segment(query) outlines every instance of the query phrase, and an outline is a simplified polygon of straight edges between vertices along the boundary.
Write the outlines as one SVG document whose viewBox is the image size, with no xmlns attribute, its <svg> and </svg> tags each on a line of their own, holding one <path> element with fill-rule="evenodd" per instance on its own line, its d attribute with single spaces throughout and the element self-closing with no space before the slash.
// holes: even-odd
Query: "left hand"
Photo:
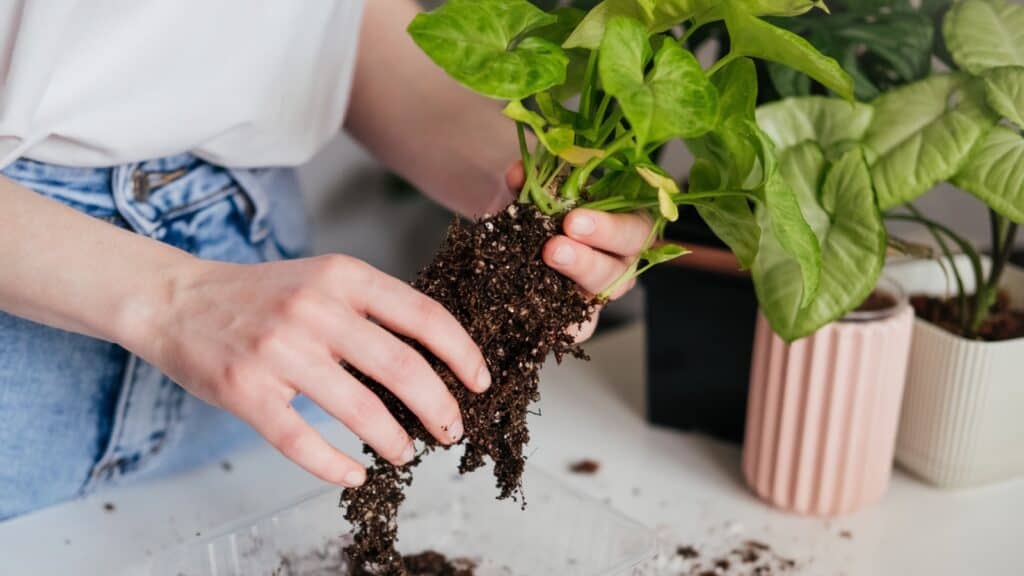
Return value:
<svg viewBox="0 0 1024 576">
<path fill-rule="evenodd" d="M 558 235 L 547 242 L 543 250 L 543 259 L 547 265 L 571 279 L 588 295 L 598 294 L 620 277 L 643 249 L 643 245 L 651 230 L 652 222 L 645 213 L 615 214 L 585 209 L 574 209 L 567 214 L 563 223 L 564 235 Z M 522 166 L 518 162 L 507 171 L 506 179 L 510 189 L 517 190 L 523 185 Z M 591 336 L 596 326 L 597 313 L 589 321 L 578 328 L 577 341 L 583 341 Z M 622 285 L 609 299 L 615 300 L 630 290 L 636 284 L 634 279 Z"/>
</svg>

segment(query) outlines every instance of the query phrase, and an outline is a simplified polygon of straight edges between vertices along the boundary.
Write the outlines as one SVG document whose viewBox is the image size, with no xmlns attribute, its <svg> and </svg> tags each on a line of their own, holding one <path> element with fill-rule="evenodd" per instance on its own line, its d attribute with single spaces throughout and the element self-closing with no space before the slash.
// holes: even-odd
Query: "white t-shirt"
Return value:
<svg viewBox="0 0 1024 576">
<path fill-rule="evenodd" d="M 235 167 L 294 165 L 304 162 L 341 128 L 352 78 L 363 0 L 0 0 L 0 169 L 19 157 L 69 166 L 107 166 L 189 152 L 219 164 Z"/>
</svg>

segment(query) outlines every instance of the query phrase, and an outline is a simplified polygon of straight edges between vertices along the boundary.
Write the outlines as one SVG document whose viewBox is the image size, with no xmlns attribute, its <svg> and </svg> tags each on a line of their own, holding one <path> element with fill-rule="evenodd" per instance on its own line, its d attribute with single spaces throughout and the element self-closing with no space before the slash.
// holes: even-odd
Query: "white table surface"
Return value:
<svg viewBox="0 0 1024 576">
<path fill-rule="evenodd" d="M 778 512 L 759 502 L 743 485 L 739 468 L 740 449 L 699 436 L 652 428 L 642 418 L 644 371 L 642 326 L 634 325 L 600 336 L 588 346 L 593 362 L 571 361 L 545 369 L 542 382 L 542 416 L 533 419 L 532 463 L 657 530 L 666 548 L 689 543 L 709 553 L 746 539 L 758 539 L 800 562 L 802 575 L 903 575 L 1024 574 L 1024 480 L 963 492 L 944 492 L 924 485 L 898 471 L 883 503 L 851 517 L 829 520 L 797 517 Z M 320 485 L 264 445 L 231 456 L 231 472 L 217 464 L 178 476 L 129 485 L 0 524 L 0 575 L 117 574 L 167 547 L 173 547 L 215 527 L 252 514 L 272 510 Z M 601 470 L 592 477 L 567 472 L 568 462 L 587 457 L 601 461 Z M 324 425 L 326 437 L 357 454 L 357 441 L 338 425 Z M 113 513 L 103 510 L 106 502 L 116 505 Z M 849 530 L 851 539 L 839 536 Z"/>
</svg>

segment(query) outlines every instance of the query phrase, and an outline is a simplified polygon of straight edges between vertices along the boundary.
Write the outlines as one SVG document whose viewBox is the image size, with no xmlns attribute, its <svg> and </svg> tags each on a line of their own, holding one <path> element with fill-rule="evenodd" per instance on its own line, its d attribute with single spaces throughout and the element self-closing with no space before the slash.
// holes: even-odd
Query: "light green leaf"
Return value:
<svg viewBox="0 0 1024 576">
<path fill-rule="evenodd" d="M 823 97 L 811 96 L 783 100 L 759 107 L 756 114 L 759 126 L 778 148 L 786 149 L 804 142 L 815 142 L 832 157 L 833 152 L 861 139 L 871 123 L 873 109 L 868 105 Z"/>
<path fill-rule="evenodd" d="M 738 58 L 721 68 L 711 77 L 711 81 L 718 91 L 719 97 L 720 116 L 722 119 L 736 117 L 749 120 L 754 118 L 758 92 L 757 74 L 754 62 L 748 58 Z"/>
<path fill-rule="evenodd" d="M 1013 66 L 996 68 L 986 72 L 984 80 L 987 104 L 995 111 L 1014 124 L 1020 129 L 1024 129 L 1024 67 Z"/>
<path fill-rule="evenodd" d="M 870 168 L 880 208 L 885 210 L 913 200 L 943 180 L 948 180 L 957 172 L 974 146 L 996 120 L 984 102 L 983 85 L 960 75 L 938 75 L 888 92 L 872 103 L 875 113 L 864 139 L 865 152 Z"/>
<path fill-rule="evenodd" d="M 834 59 L 824 56 L 806 40 L 798 35 L 768 23 L 735 6 L 730 2 L 724 2 L 724 15 L 731 42 L 730 57 L 747 56 L 780 63 L 803 72 L 837 94 L 849 100 L 853 100 L 853 80 Z"/>
<path fill-rule="evenodd" d="M 630 18 L 616 17 L 609 23 L 606 36 L 600 48 L 599 71 L 605 91 L 617 99 L 636 135 L 637 145 L 641 149 L 650 144 L 663 142 L 673 137 L 687 137 L 700 135 L 711 129 L 717 120 L 718 104 L 716 89 L 708 80 L 694 56 L 674 42 L 665 42 L 655 55 L 652 72 L 644 78 L 644 54 L 649 44 L 646 33 L 640 22 Z"/>
<path fill-rule="evenodd" d="M 653 10 L 649 11 L 636 0 L 604 0 L 590 10 L 584 19 L 564 44 L 564 48 L 578 48 L 597 49 L 603 38 L 608 24 L 615 16 L 624 16 L 636 19 L 642 23 L 649 34 L 663 32 L 690 19 L 703 23 L 723 19 L 723 0 L 658 0 L 654 3 Z M 824 2 L 807 0 L 728 0 L 738 4 L 740 9 L 757 16 L 792 16 L 804 13 L 816 6 L 823 7 Z"/>
<path fill-rule="evenodd" d="M 762 250 L 766 240 L 777 242 L 778 246 L 797 264 L 799 274 L 788 279 L 798 290 L 799 297 L 796 301 L 793 310 L 805 308 L 812 302 L 819 289 L 821 261 L 821 252 L 817 237 L 804 218 L 800 205 L 792 189 L 779 173 L 775 172 L 770 175 L 764 185 L 764 209 L 759 211 L 759 222 L 762 232 Z M 757 271 L 757 259 L 753 270 Z M 801 282 L 795 282 L 794 278 L 800 278 Z"/>
<path fill-rule="evenodd" d="M 407 29 L 413 39 L 433 61 L 459 82 L 484 95 L 504 99 L 520 99 L 565 82 L 568 57 L 561 47 L 540 37 L 522 37 L 532 30 L 556 23 L 557 18 L 540 10 L 525 0 L 450 0 L 434 11 L 417 15 Z"/>
<path fill-rule="evenodd" d="M 969 159 L 952 181 L 956 186 L 975 195 L 997 212 L 1015 222 L 1024 223 L 1024 137 L 1014 131 L 1002 126 L 997 126 L 989 132 L 972 152 Z"/>
<path fill-rule="evenodd" d="M 512 119 L 528 125 L 544 147 L 552 153 L 575 165 L 582 165 L 594 158 L 603 158 L 605 154 L 602 150 L 582 147 L 575 145 L 575 131 L 567 126 L 555 126 L 546 129 L 547 123 L 546 119 L 539 114 L 528 109 L 519 100 L 513 100 L 503 109 L 503 114 Z"/>
<path fill-rule="evenodd" d="M 752 270 L 755 286 L 762 309 L 773 328 L 781 337 L 789 341 L 807 336 L 826 324 L 839 318 L 857 306 L 870 294 L 876 283 L 884 261 L 886 238 L 884 224 L 874 202 L 869 171 L 862 154 L 857 148 L 845 153 L 828 172 L 821 187 L 820 198 L 813 200 L 811 195 L 800 193 L 801 208 L 808 213 L 808 202 L 813 202 L 813 209 L 825 213 L 828 217 L 815 220 L 815 233 L 821 244 L 821 278 L 818 293 L 807 307 L 799 307 L 800 287 L 793 279 L 799 272 L 796 262 L 787 256 L 772 236 L 762 239 L 761 250 Z M 819 163 L 823 156 L 813 152 L 815 144 L 805 143 L 790 151 L 797 155 L 790 159 L 795 162 L 811 162 L 799 169 L 812 175 L 822 170 Z"/>
<path fill-rule="evenodd" d="M 669 192 L 663 188 L 658 188 L 658 195 L 659 211 L 664 218 L 672 223 L 678 220 L 679 214 L 678 208 Z"/>
<path fill-rule="evenodd" d="M 974 75 L 980 74 L 987 69 L 1004 66 L 1024 66 L 1024 6 L 1000 0 L 964 0 L 955 3 L 946 15 L 943 25 L 943 32 L 947 48 L 958 66 Z"/>
<path fill-rule="evenodd" d="M 681 193 L 675 180 L 655 167 L 641 165 L 635 168 L 636 171 L 647 184 L 656 189 L 667 191 L 671 195 L 676 195 Z"/>
<path fill-rule="evenodd" d="M 648 266 L 652 266 L 660 264 L 690 253 L 690 251 L 684 247 L 677 244 L 670 243 L 666 243 L 648 249 L 641 253 L 640 259 L 647 261 Z"/>
</svg>

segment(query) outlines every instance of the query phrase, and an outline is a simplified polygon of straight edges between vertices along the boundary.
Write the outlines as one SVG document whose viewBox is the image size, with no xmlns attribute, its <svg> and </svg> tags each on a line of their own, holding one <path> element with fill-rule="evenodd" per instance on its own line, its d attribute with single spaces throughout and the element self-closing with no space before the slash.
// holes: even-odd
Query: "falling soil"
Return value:
<svg viewBox="0 0 1024 576">
<path fill-rule="evenodd" d="M 979 329 L 976 339 L 986 341 L 999 341 L 1024 338 L 1024 310 L 1012 308 L 1008 294 L 1004 291 L 1000 291 L 989 315 Z M 959 303 L 957 298 L 940 298 L 923 295 L 913 295 L 910 300 L 917 316 L 950 332 L 963 337 L 967 337 L 961 328 Z M 973 296 L 968 301 L 968 308 L 973 307 Z"/>
<path fill-rule="evenodd" d="M 547 217 L 533 207 L 513 205 L 503 212 L 468 225 L 457 221 L 449 228 L 445 241 L 431 264 L 421 271 L 413 285 L 446 307 L 480 346 L 492 375 L 492 388 L 478 396 L 469 391 L 443 363 L 418 344 L 409 342 L 427 359 L 460 404 L 464 422 L 463 453 L 458 472 L 467 473 L 485 465 L 485 456 L 493 461 L 499 498 L 523 499 L 521 479 L 525 463 L 523 448 L 529 440 L 527 417 L 529 405 L 538 399 L 538 372 L 548 355 L 586 357 L 567 331 L 588 319 L 594 308 L 570 280 L 547 267 L 541 259 L 541 248 L 561 227 L 560 219 Z M 395 548 L 398 509 L 404 499 L 403 489 L 412 483 L 412 471 L 424 454 L 440 446 L 414 415 L 393 394 L 367 376 L 353 372 L 378 395 L 403 427 L 426 448 L 406 466 L 396 467 L 364 447 L 374 458 L 363 487 L 344 490 L 341 499 L 346 519 L 354 526 L 354 541 L 345 550 L 353 565 L 369 575 L 409 575 L 411 571 Z"/>
<path fill-rule="evenodd" d="M 600 469 L 601 465 L 598 461 L 590 459 L 583 459 L 570 464 L 569 468 L 570 472 L 582 475 L 595 475 Z"/>
</svg>

